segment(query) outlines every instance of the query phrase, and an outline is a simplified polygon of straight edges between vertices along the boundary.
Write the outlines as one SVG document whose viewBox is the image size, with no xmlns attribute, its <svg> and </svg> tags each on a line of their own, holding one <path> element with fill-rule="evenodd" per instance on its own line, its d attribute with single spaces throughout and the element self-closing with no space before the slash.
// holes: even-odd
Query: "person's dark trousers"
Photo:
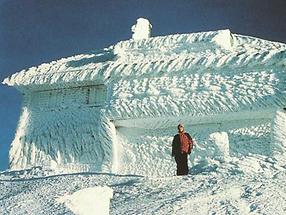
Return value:
<svg viewBox="0 0 286 215">
<path fill-rule="evenodd" d="M 188 173 L 188 154 L 184 153 L 183 154 L 179 154 L 175 156 L 175 160 L 177 164 L 177 175 L 187 175 Z"/>
</svg>

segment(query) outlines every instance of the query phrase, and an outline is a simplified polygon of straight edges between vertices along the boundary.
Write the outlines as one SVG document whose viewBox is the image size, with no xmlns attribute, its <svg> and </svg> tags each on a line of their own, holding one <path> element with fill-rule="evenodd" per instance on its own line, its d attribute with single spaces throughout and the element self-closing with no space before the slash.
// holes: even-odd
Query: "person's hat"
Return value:
<svg viewBox="0 0 286 215">
<path fill-rule="evenodd" d="M 179 123 L 177 127 L 179 130 L 179 127 L 183 127 L 184 129 L 184 125 L 180 123 L 180 125 Z"/>
</svg>

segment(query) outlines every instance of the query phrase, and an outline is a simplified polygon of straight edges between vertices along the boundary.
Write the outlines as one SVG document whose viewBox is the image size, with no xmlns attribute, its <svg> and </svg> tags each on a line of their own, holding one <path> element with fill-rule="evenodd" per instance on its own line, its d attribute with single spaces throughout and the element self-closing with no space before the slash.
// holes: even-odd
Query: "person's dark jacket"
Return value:
<svg viewBox="0 0 286 215">
<path fill-rule="evenodd" d="M 172 156 L 176 156 L 181 154 L 180 139 L 180 138 L 179 134 L 176 134 L 173 139 L 172 146 Z M 189 139 L 191 143 L 189 146 L 188 154 L 190 154 L 193 147 L 193 142 L 191 136 L 187 133 L 184 134 L 189 138 Z"/>
</svg>

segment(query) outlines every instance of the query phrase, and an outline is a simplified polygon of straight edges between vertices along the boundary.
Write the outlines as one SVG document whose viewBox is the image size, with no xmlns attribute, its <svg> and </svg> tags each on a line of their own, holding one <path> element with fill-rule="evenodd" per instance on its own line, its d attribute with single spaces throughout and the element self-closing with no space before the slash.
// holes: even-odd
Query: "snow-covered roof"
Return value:
<svg viewBox="0 0 286 215">
<path fill-rule="evenodd" d="M 228 30 L 221 30 L 200 33 L 180 34 L 154 37 L 136 41 L 131 39 L 126 41 L 122 41 L 113 46 L 99 51 L 93 51 L 83 54 L 65 58 L 47 63 L 18 72 L 7 78 L 2 83 L 16 87 L 21 90 L 30 89 L 39 85 L 52 87 L 62 85 L 83 84 L 93 82 L 105 82 L 109 80 L 124 78 L 132 76 L 136 77 L 143 76 L 162 76 L 180 73 L 185 74 L 215 70 L 218 71 L 231 68 L 234 72 L 237 69 L 246 67 L 250 69 L 256 67 L 264 67 L 281 66 L 285 67 L 286 63 L 286 44 L 268 41 L 261 39 L 252 37 L 233 34 Z"/>
</svg>

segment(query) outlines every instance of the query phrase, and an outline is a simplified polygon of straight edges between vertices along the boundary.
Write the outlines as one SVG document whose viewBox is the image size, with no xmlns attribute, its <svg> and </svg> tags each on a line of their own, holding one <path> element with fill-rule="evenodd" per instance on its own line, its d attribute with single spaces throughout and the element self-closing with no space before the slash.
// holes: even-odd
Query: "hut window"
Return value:
<svg viewBox="0 0 286 215">
<path fill-rule="evenodd" d="M 32 97 L 32 104 L 38 107 L 50 108 L 62 106 L 77 105 L 85 104 L 90 105 L 94 105 L 98 106 L 103 105 L 106 99 L 106 86 L 102 84 L 103 85 L 96 85 L 76 87 L 70 88 L 60 89 L 46 90 L 33 92 Z"/>
<path fill-rule="evenodd" d="M 101 105 L 104 104 L 105 100 L 106 100 L 106 96 L 107 92 L 106 87 L 105 85 L 96 85 L 91 87 L 90 86 L 88 93 L 89 94 L 88 99 L 88 103 L 91 104 Z"/>
</svg>

